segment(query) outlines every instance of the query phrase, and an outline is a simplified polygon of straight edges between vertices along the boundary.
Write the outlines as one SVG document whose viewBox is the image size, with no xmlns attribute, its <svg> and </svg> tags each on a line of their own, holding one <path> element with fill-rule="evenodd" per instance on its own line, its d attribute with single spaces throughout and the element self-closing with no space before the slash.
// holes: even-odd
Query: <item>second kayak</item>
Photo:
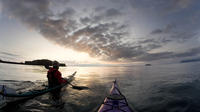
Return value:
<svg viewBox="0 0 200 112">
<path fill-rule="evenodd" d="M 125 97 L 120 91 L 116 81 L 116 79 L 113 83 L 112 88 L 111 88 L 109 96 L 106 97 L 103 103 L 100 107 L 98 111 L 99 112 L 136 112 L 132 110 L 129 106 L 127 101 Z"/>
<path fill-rule="evenodd" d="M 75 71 L 72 75 L 68 76 L 68 78 L 66 78 L 67 82 L 67 83 L 64 83 L 64 84 L 53 87 L 54 88 L 44 87 L 43 89 L 30 91 L 22 93 L 16 93 L 16 91 L 14 89 L 6 87 L 7 86 L 1 86 L 0 84 L 0 109 L 6 106 L 7 105 L 12 105 L 22 101 L 22 102 L 29 99 L 36 97 L 55 90 L 59 88 L 61 88 L 68 85 L 68 82 L 70 83 L 71 82 L 74 80 L 74 77 L 76 73 Z"/>
<path fill-rule="evenodd" d="M 15 93 L 11 92 L 13 93 L 5 92 L 0 91 L 0 95 L 4 96 L 5 97 L 32 97 L 41 95 L 55 90 L 59 88 L 61 88 L 67 85 L 73 80 L 76 73 L 75 71 L 73 74 L 68 77 L 70 78 L 66 78 L 67 82 L 68 83 L 64 83 L 60 85 L 53 87 L 52 88 L 46 87 L 43 89 L 39 90 L 35 90 L 22 93 Z"/>
</svg>

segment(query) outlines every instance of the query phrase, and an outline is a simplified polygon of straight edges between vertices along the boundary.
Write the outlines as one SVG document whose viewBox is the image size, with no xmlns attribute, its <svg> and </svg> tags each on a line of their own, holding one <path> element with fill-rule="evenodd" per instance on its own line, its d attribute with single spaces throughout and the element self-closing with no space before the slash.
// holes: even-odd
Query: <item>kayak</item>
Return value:
<svg viewBox="0 0 200 112">
<path fill-rule="evenodd" d="M 113 83 L 112 88 L 111 88 L 109 96 L 106 97 L 103 103 L 98 110 L 98 112 L 136 112 L 134 111 L 130 108 L 126 99 L 124 95 L 121 93 L 117 84 L 117 83 L 116 79 Z"/>
<path fill-rule="evenodd" d="M 15 89 L 9 88 L 6 86 L 1 86 L 0 84 L 0 108 L 2 108 L 6 106 L 6 104 L 11 104 L 15 102 L 18 102 L 33 98 L 37 96 L 43 95 L 44 94 L 55 90 L 59 88 L 63 88 L 63 87 L 68 85 L 68 81 L 69 83 L 72 82 L 74 79 L 74 77 L 76 73 L 75 71 L 72 75 L 68 76 L 68 78 L 64 78 L 67 80 L 67 83 L 61 84 L 63 85 L 56 86 L 52 88 L 50 88 L 47 86 L 46 85 L 43 89 L 30 91 L 21 93 L 15 93 L 17 92 L 13 90 Z"/>
<path fill-rule="evenodd" d="M 67 81 L 68 82 L 58 86 L 56 86 L 52 88 L 47 87 L 43 89 L 39 90 L 35 90 L 22 93 L 16 93 L 12 94 L 14 93 L 0 92 L 0 96 L 1 95 L 5 97 L 29 97 L 41 95 L 46 93 L 49 92 L 53 91 L 59 88 L 61 88 L 69 84 L 67 83 L 70 82 L 73 80 L 74 76 L 76 73 L 75 71 L 71 76 L 70 75 L 68 79 L 66 79 Z"/>
</svg>

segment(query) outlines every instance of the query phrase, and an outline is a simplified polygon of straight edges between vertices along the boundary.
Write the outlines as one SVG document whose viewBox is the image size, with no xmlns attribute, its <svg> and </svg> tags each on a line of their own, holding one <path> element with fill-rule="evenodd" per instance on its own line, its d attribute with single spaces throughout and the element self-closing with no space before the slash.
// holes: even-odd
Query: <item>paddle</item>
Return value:
<svg viewBox="0 0 200 112">
<path fill-rule="evenodd" d="M 73 89 L 81 90 L 86 89 L 90 89 L 88 87 L 84 86 L 76 86 L 70 83 L 67 83 L 72 86 Z"/>
</svg>

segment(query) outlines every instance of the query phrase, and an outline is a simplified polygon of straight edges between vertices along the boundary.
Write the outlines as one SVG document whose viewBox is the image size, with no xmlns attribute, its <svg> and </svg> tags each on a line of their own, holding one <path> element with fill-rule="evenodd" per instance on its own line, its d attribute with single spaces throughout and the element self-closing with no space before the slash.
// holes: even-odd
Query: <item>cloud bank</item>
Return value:
<svg viewBox="0 0 200 112">
<path fill-rule="evenodd" d="M 115 1 L 109 0 L 105 2 L 98 3 L 94 1 L 87 2 L 85 1 L 78 1 L 83 4 L 79 7 L 78 2 L 67 0 L 47 0 L 1 0 L 2 8 L 2 12 L 6 14 L 15 18 L 25 24 L 29 27 L 34 29 L 43 35 L 43 37 L 47 39 L 56 44 L 58 44 L 64 47 L 73 49 L 74 50 L 82 52 L 87 52 L 91 56 L 106 61 L 121 61 L 125 62 L 132 61 L 148 61 L 172 58 L 173 57 L 184 57 L 196 55 L 199 51 L 199 47 L 190 49 L 182 53 L 171 51 L 166 51 L 151 53 L 151 51 L 161 48 L 172 41 L 176 41 L 181 43 L 186 41 L 192 38 L 196 37 L 197 33 L 192 30 L 186 30 L 184 29 L 180 31 L 176 29 L 179 28 L 179 23 L 167 23 L 166 27 L 162 28 L 158 28 L 149 33 L 145 38 L 140 40 L 136 40 L 132 33 L 131 28 L 131 24 L 126 21 L 130 19 L 130 14 L 127 14 L 127 12 L 133 11 L 142 7 L 144 11 L 148 5 L 152 11 L 156 10 L 154 6 L 158 6 L 157 10 L 158 9 L 162 9 L 161 12 L 169 14 L 180 12 L 186 8 L 190 8 L 193 4 L 193 0 L 170 0 L 167 2 L 164 0 L 159 1 L 145 0 L 125 0 L 124 4 L 128 6 L 126 7 L 113 2 Z M 118 0 L 116 2 L 122 2 Z M 101 5 L 105 3 L 105 6 Z"/>
</svg>

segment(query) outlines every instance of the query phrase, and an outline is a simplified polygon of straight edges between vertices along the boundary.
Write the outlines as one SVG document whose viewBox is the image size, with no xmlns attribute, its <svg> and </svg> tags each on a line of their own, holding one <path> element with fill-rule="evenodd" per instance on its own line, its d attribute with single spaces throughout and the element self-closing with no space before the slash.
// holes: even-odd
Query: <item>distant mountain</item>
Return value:
<svg viewBox="0 0 200 112">
<path fill-rule="evenodd" d="M 200 60 L 200 58 L 196 58 L 194 59 L 189 59 L 180 61 L 180 63 L 186 63 L 195 62 L 199 62 Z"/>
</svg>

